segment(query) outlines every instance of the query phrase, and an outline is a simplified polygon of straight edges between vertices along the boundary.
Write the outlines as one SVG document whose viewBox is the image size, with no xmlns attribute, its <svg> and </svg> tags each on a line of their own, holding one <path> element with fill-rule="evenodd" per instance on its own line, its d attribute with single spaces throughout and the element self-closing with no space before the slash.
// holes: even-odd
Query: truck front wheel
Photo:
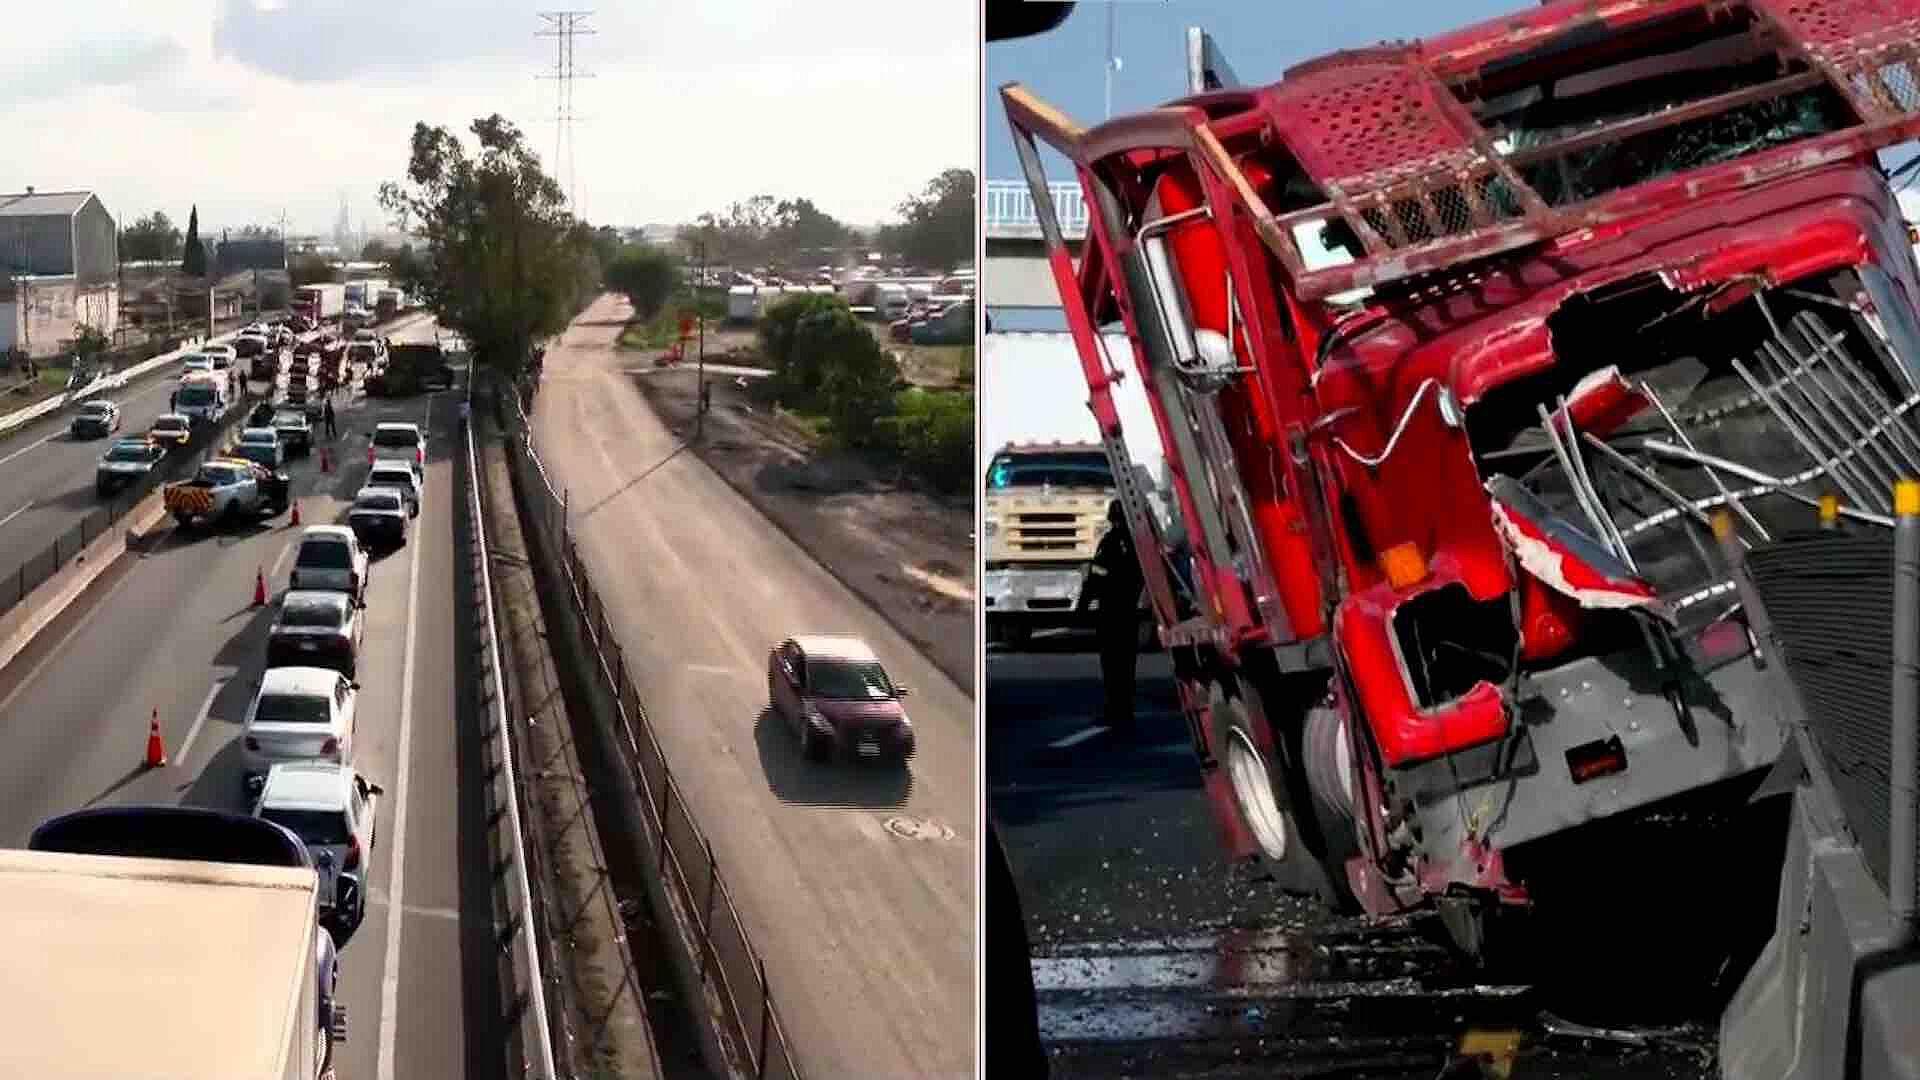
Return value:
<svg viewBox="0 0 1920 1080">
<path fill-rule="evenodd" d="M 1298 748 L 1268 718 L 1259 692 L 1235 675 L 1222 675 L 1214 684 L 1210 704 L 1215 743 L 1232 790 L 1237 810 L 1283 890 L 1314 895 L 1338 911 L 1351 911 L 1357 907 L 1346 884 L 1344 858 L 1324 849 L 1318 823 L 1303 816 L 1314 813 L 1304 776 L 1295 777 Z"/>
</svg>

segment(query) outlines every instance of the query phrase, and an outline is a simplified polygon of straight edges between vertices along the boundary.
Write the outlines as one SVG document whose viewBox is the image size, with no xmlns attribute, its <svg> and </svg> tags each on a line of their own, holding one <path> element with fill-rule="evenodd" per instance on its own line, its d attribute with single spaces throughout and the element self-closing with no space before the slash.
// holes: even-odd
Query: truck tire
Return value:
<svg viewBox="0 0 1920 1080">
<path fill-rule="evenodd" d="M 1312 895 L 1339 911 L 1350 911 L 1356 906 L 1345 883 L 1344 864 L 1321 860 L 1318 822 L 1302 817 L 1313 812 L 1303 776 L 1298 776 L 1298 744 L 1290 745 L 1285 733 L 1269 721 L 1258 690 L 1231 673 L 1215 679 L 1209 703 L 1215 743 L 1242 820 L 1255 839 L 1260 858 L 1283 891 Z"/>
</svg>

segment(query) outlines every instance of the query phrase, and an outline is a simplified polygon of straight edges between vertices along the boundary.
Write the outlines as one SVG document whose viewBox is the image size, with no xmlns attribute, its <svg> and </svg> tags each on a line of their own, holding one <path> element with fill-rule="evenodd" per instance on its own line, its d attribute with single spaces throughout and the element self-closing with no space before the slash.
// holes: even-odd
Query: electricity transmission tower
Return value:
<svg viewBox="0 0 1920 1080">
<path fill-rule="evenodd" d="M 536 33 L 536 37 L 552 37 L 557 41 L 553 74 L 539 77 L 556 81 L 555 115 L 556 139 L 552 176 L 566 189 L 569 207 L 578 215 L 572 127 L 576 117 L 573 112 L 573 83 L 576 78 L 592 78 L 592 74 L 576 71 L 574 63 L 574 42 L 577 35 L 598 33 L 581 25 L 593 12 L 573 10 L 538 12 L 549 28 Z"/>
</svg>

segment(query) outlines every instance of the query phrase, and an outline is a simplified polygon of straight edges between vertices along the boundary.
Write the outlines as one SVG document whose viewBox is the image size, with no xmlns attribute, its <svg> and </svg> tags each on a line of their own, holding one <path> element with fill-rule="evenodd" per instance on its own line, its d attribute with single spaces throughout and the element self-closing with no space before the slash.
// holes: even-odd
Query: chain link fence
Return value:
<svg viewBox="0 0 1920 1080">
<path fill-rule="evenodd" d="M 693 923 L 698 945 L 698 969 L 703 985 L 713 988 L 721 1004 L 731 1041 L 747 1056 L 751 1074 L 766 1080 L 798 1080 L 800 1074 L 773 1001 L 764 966 L 706 837 L 698 826 L 658 742 L 624 662 L 624 650 L 613 633 L 606 608 L 591 581 L 565 517 L 565 495 L 556 488 L 534 449 L 520 393 L 510 391 L 493 396 L 494 415 L 506 432 L 515 485 L 532 514 L 525 527 L 539 530 L 554 550 L 562 553 L 563 570 L 575 614 L 600 662 L 601 675 L 616 704 L 622 753 L 642 802 L 639 817 L 651 849 L 646 855 L 656 868 L 670 896 Z"/>
</svg>

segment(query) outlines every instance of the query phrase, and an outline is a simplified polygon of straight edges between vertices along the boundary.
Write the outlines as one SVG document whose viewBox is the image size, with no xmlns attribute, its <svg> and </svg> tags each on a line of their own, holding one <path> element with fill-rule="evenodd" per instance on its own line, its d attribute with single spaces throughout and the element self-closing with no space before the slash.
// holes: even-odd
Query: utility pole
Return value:
<svg viewBox="0 0 1920 1080">
<path fill-rule="evenodd" d="M 578 218 L 577 181 L 574 166 L 573 123 L 577 119 L 573 112 L 573 81 L 577 78 L 592 78 L 592 74 L 576 72 L 574 64 L 574 40 L 577 35 L 598 33 L 594 30 L 582 28 L 581 23 L 594 13 L 588 10 L 538 12 L 550 29 L 537 32 L 536 37 L 552 37 L 556 39 L 556 56 L 553 74 L 539 77 L 556 81 L 555 117 L 556 139 L 552 176 L 566 190 L 568 205 Z"/>
<path fill-rule="evenodd" d="M 704 314 L 700 307 L 700 289 L 706 275 L 707 251 L 706 243 L 703 239 L 696 241 L 699 271 L 694 289 L 698 338 L 696 376 L 697 395 L 696 404 L 696 440 L 703 435 L 705 414 L 709 403 L 709 393 L 704 374 Z"/>
</svg>

